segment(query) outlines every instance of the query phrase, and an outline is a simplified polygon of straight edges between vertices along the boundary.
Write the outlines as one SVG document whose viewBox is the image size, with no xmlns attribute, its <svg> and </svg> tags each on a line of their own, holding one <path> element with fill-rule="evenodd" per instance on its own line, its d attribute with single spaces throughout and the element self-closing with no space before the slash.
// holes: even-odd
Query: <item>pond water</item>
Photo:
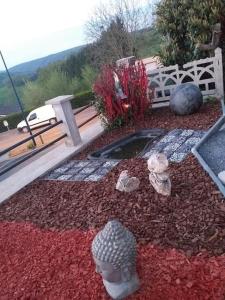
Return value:
<svg viewBox="0 0 225 300">
<path fill-rule="evenodd" d="M 107 146 L 106 146 L 99 150 L 92 153 L 87 157 L 90 159 L 129 159 L 134 157 L 143 156 L 145 152 L 149 151 L 154 142 L 158 141 L 161 137 L 165 135 L 166 131 L 162 129 L 145 129 L 126 136 L 123 138 L 118 140 Z"/>
<path fill-rule="evenodd" d="M 129 159 L 136 156 L 142 151 L 143 151 L 146 146 L 147 145 L 155 138 L 144 137 L 140 137 L 138 138 L 133 139 L 127 143 L 124 144 L 109 152 L 108 153 L 108 157 L 112 158 L 113 159 Z"/>
</svg>

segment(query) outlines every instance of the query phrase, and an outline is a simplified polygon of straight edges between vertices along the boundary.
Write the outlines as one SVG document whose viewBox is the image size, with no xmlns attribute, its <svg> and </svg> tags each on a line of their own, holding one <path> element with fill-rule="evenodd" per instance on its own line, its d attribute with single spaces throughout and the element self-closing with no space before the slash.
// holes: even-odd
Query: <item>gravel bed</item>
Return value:
<svg viewBox="0 0 225 300">
<path fill-rule="evenodd" d="M 149 183 L 147 165 L 145 160 L 141 159 L 123 160 L 102 180 L 98 182 L 83 182 L 37 181 L 26 187 L 15 195 L 8 201 L 2 204 L 0 208 L 0 221 L 28 221 L 44 228 L 69 229 L 73 228 L 86 230 L 92 228 L 100 229 L 109 219 L 117 218 L 134 233 L 139 242 L 145 244 L 149 242 L 153 244 L 171 248 L 183 249 L 187 255 L 196 254 L 207 249 L 211 255 L 219 255 L 225 252 L 225 207 L 222 196 L 207 174 L 201 168 L 193 156 L 189 155 L 181 164 L 171 164 L 170 168 L 172 183 L 172 195 L 168 198 L 157 194 Z M 120 173 L 123 169 L 128 169 L 130 174 L 138 177 L 141 181 L 140 189 L 130 194 L 125 193 L 115 190 L 115 185 Z"/>
</svg>

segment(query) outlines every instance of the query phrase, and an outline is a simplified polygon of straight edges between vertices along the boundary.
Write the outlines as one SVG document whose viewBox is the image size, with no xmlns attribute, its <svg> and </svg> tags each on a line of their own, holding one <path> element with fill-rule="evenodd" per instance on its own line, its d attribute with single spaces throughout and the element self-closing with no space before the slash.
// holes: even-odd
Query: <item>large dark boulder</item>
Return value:
<svg viewBox="0 0 225 300">
<path fill-rule="evenodd" d="M 199 88 L 193 84 L 191 83 L 184 83 L 177 87 L 172 94 L 170 98 L 170 107 L 173 112 L 178 115 L 188 115 L 197 112 L 200 108 L 203 103 L 203 97 L 201 92 Z"/>
</svg>

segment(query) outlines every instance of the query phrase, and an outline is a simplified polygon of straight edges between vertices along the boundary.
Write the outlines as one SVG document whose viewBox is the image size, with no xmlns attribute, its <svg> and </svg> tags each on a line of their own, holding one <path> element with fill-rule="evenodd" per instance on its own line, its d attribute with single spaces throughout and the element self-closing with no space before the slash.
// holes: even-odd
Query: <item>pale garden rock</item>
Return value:
<svg viewBox="0 0 225 300">
<path fill-rule="evenodd" d="M 156 192 L 165 196 L 170 196 L 171 194 L 171 182 L 169 176 L 170 175 L 166 172 L 159 174 L 151 172 L 149 175 L 149 178 L 150 182 L 156 191 Z"/>
<path fill-rule="evenodd" d="M 171 194 L 171 183 L 169 174 L 167 170 L 169 165 L 169 163 L 167 157 L 162 153 L 155 153 L 150 156 L 150 157 L 147 162 L 149 171 L 150 171 L 149 178 L 150 182 L 154 188 L 158 193 L 163 195 L 166 196 L 170 196 Z"/>
<path fill-rule="evenodd" d="M 116 185 L 116 189 L 122 192 L 132 192 L 138 189 L 140 184 L 140 180 L 138 178 L 134 177 L 130 177 L 127 170 L 123 170 L 125 171 L 122 171 L 119 177 Z"/>
<path fill-rule="evenodd" d="M 152 172 L 157 173 L 161 173 L 167 170 L 169 165 L 169 163 L 167 157 L 162 153 L 153 153 L 149 158 L 147 162 L 149 171 Z"/>
<path fill-rule="evenodd" d="M 219 179 L 221 180 L 224 185 L 225 183 L 225 170 L 223 171 L 221 171 L 218 175 Z"/>
</svg>

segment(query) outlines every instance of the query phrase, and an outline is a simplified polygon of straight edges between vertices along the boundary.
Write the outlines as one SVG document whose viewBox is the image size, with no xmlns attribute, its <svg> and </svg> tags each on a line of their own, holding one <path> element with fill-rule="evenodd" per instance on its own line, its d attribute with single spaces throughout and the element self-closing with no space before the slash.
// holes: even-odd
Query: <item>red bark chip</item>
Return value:
<svg viewBox="0 0 225 300">
<path fill-rule="evenodd" d="M 171 164 L 170 170 L 172 185 L 172 193 L 169 198 L 158 194 L 151 185 L 149 181 L 149 174 L 146 161 L 141 159 L 124 160 L 105 177 L 103 181 L 95 182 L 37 181 L 29 185 L 0 205 L 0 221 L 30 222 L 46 229 L 53 228 L 61 230 L 74 229 L 87 230 L 91 228 L 99 229 L 110 219 L 114 218 L 119 220 L 135 234 L 137 241 L 143 244 L 150 243 L 164 247 L 181 249 L 185 251 L 188 256 L 207 250 L 212 255 L 220 255 L 225 252 L 225 216 L 220 194 L 210 178 L 204 171 L 193 156 L 189 155 L 181 164 Z M 130 175 L 138 177 L 141 183 L 139 189 L 131 193 L 119 192 L 115 188 L 120 172 L 127 169 Z"/>
<path fill-rule="evenodd" d="M 96 274 L 90 251 L 91 242 L 95 235 L 94 231 L 83 232 L 78 230 L 58 231 L 42 230 L 27 223 L 13 223 L 1 222 L 0 227 L 0 299 L 80 299 L 90 299 L 94 300 L 109 299 L 104 289 L 100 276 Z M 138 248 L 138 271 L 141 281 L 141 289 L 128 299 L 133 300 L 165 300 L 225 300 L 225 255 L 214 257 L 210 257 L 205 254 L 200 254 L 189 259 L 185 254 L 174 249 L 164 250 L 149 244 Z"/>
</svg>

